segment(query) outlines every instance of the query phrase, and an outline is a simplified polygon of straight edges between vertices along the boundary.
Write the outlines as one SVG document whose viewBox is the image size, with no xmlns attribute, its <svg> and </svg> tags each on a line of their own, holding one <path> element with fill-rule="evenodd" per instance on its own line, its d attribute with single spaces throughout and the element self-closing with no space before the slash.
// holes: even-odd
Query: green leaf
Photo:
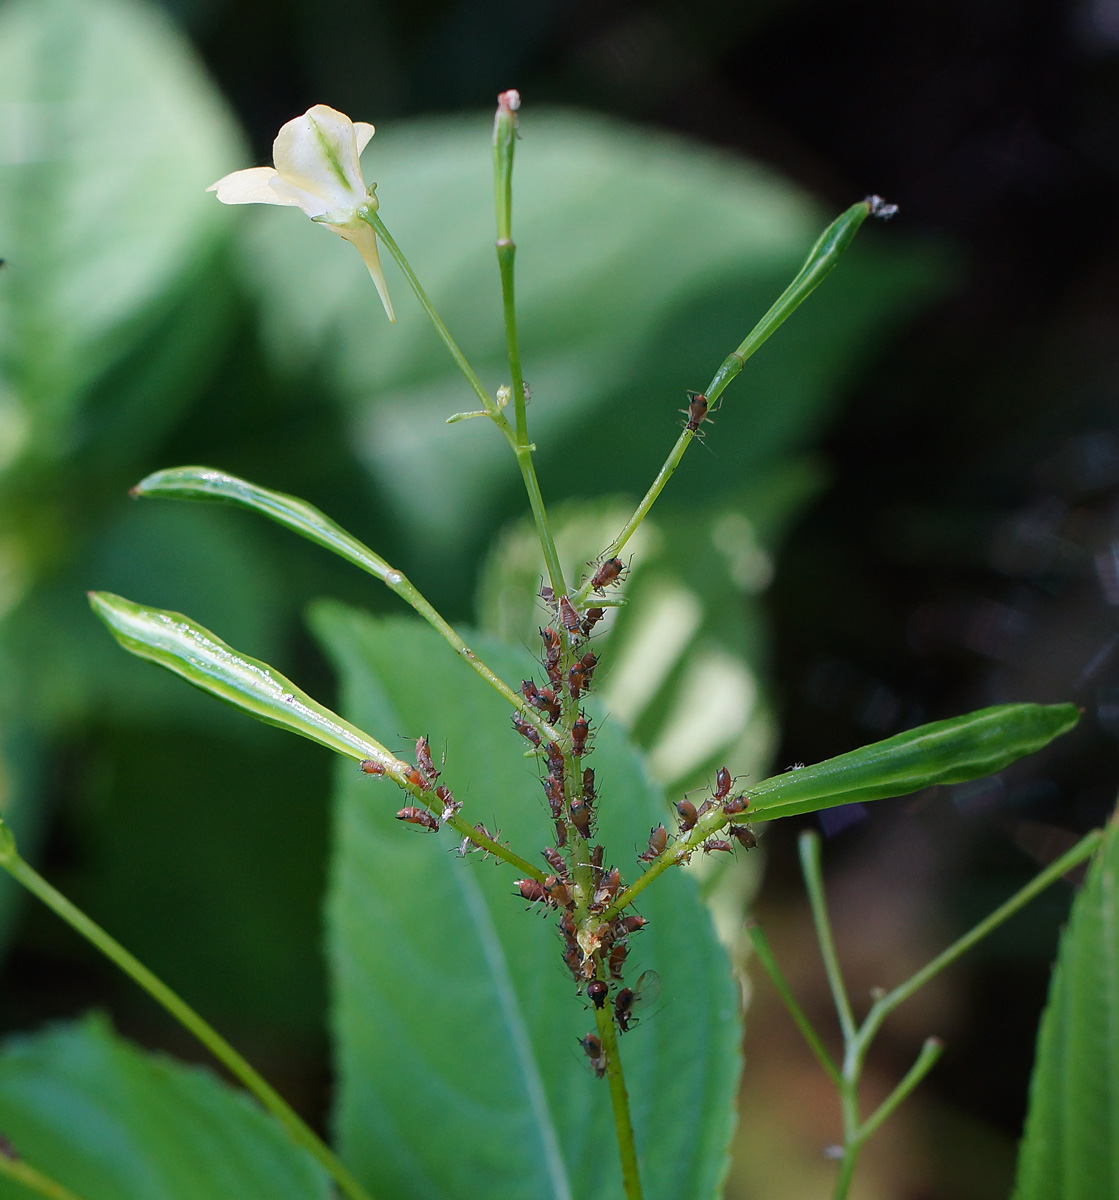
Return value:
<svg viewBox="0 0 1119 1200">
<path fill-rule="evenodd" d="M 1113 1200 L 1119 1193 L 1119 824 L 1113 819 L 1081 893 L 1075 900 L 1069 925 L 1063 936 L 1039 1036 L 1037 1055 L 1030 1091 L 1030 1107 L 1019 1158 L 1014 1200 Z"/>
<path fill-rule="evenodd" d="M 7 1042 L 0 1057 L 0 1128 L 22 1157 L 87 1200 L 326 1200 L 331 1194 L 326 1175 L 305 1152 L 292 1144 L 276 1122 L 204 1069 L 183 1066 L 161 1055 L 148 1055 L 114 1035 L 104 1020 L 96 1018 Z M 28 1200 L 29 1192 L 0 1176 L 0 1199 Z"/>
<path fill-rule="evenodd" d="M 213 634 L 181 614 L 145 607 L 106 592 L 90 592 L 90 604 L 124 648 L 177 674 L 200 689 L 261 720 L 287 729 L 356 760 L 373 758 L 390 763 L 391 758 L 379 743 L 317 702 L 268 665 L 236 652 Z"/>
<path fill-rule="evenodd" d="M 382 1197 L 501 1197 L 506 1200 L 620 1195 L 621 1185 L 605 1083 L 594 1079 L 576 1039 L 594 1028 L 594 1020 L 562 964 L 553 924 L 539 910 L 526 912 L 507 867 L 447 853 L 457 845 L 450 833 L 424 834 L 395 820 L 396 794 L 348 769 L 338 775 L 338 827 L 327 918 L 340 1089 L 335 1120 L 341 1153 Z M 627 976 L 655 967 L 662 979 L 662 1000 L 621 1045 L 648 1197 L 701 1200 L 716 1196 L 723 1178 L 740 1066 L 739 993 L 692 878 L 673 872 L 641 907 L 651 924 L 634 938 Z M 444 780 L 465 805 L 462 816 L 497 828 L 513 848 L 535 860 L 553 833 L 534 765 L 509 725 L 508 710 L 426 627 L 405 620 L 376 620 L 337 605 L 321 605 L 314 612 L 314 626 L 342 673 L 346 712 L 406 738 L 428 733 L 437 756 L 445 749 Z M 663 813 L 663 802 L 616 728 L 607 723 L 599 731 L 593 762 L 600 787 L 601 839 L 625 876 L 636 874 L 636 851 Z M 477 637 L 476 645 L 493 668 L 514 681 L 534 668 L 528 655 Z"/>
<path fill-rule="evenodd" d="M 238 158 L 236 136 L 221 100 L 181 38 L 153 8 L 117 0 L 15 0 L 0 12 L 0 234 L 7 263 L 0 275 L 0 468 L 28 454 L 47 461 L 73 450 L 75 418 L 90 385 L 159 322 L 177 284 L 206 267 L 222 228 L 219 206 L 203 190 Z"/>
<path fill-rule="evenodd" d="M 131 489 L 133 495 L 215 501 L 249 509 L 263 515 L 338 555 L 362 569 L 383 580 L 390 569 L 388 564 L 367 547 L 306 501 L 261 487 L 213 468 L 190 466 L 156 471 Z"/>
<path fill-rule="evenodd" d="M 761 820 L 789 816 L 854 802 L 902 796 L 930 786 L 962 782 L 999 771 L 1021 757 L 1035 752 L 1076 725 L 1081 711 L 1073 704 L 1043 705 L 1022 703 L 996 706 L 925 725 L 812 766 L 798 768 L 763 781 L 750 791 L 750 815 Z"/>
</svg>

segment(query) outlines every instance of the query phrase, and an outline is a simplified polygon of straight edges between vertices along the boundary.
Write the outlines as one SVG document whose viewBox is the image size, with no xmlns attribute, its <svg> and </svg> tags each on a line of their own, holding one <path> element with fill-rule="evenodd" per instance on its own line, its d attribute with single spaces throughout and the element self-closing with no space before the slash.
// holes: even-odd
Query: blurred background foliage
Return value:
<svg viewBox="0 0 1119 1200">
<path fill-rule="evenodd" d="M 573 565 L 596 554 L 664 458 L 685 402 L 781 288 L 826 219 L 870 190 L 902 205 L 894 225 L 866 229 L 837 272 L 749 366 L 702 445 L 691 451 L 634 552 L 631 605 L 615 621 L 601 695 L 671 791 L 693 786 L 720 761 L 746 774 L 827 756 L 925 720 L 1000 700 L 1078 701 L 1087 713 L 1074 737 L 992 781 L 860 812 L 831 839 L 838 927 L 858 994 L 914 965 L 1110 809 L 1119 772 L 1119 437 L 1114 190 L 1119 154 L 1119 11 L 1113 1 L 842 6 L 831 0 L 557 2 L 345 0 L 7 0 L 0 12 L 0 802 L 51 877 L 234 1038 L 317 1121 L 328 1089 L 319 918 L 328 844 L 329 760 L 318 749 L 238 717 L 119 652 L 88 613 L 83 592 L 98 587 L 189 614 L 330 703 L 336 685 L 302 621 L 307 602 L 323 594 L 388 612 L 392 601 L 317 549 L 231 510 L 130 503 L 127 487 L 158 466 L 205 462 L 312 501 L 407 572 L 448 615 L 534 648 L 536 568 L 515 470 L 482 423 L 442 424 L 471 400 L 390 266 L 401 321 L 390 329 L 353 251 L 283 211 L 228 212 L 202 190 L 225 171 L 266 160 L 278 125 L 318 101 L 380 126 L 366 159 L 386 220 L 485 381 L 503 380 L 487 139 L 495 92 L 516 85 L 525 99 L 515 199 L 524 346 L 540 475 Z M 908 1065 L 918 1036 L 948 1035 L 946 1060 L 870 1163 L 864 1196 L 986 1196 L 1005 1193 L 1049 960 L 1068 897 L 1052 895 L 1010 925 L 885 1039 L 881 1079 Z M 836 1121 L 822 1079 L 761 996 L 749 1023 L 770 1036 L 749 1049 L 745 1119 L 734 1196 L 806 1195 Z M 129 1034 L 190 1056 L 173 1029 L 44 914 L 2 892 L 7 956 L 0 1025 L 11 1030 L 106 1003 Z M 813 1008 L 819 986 L 791 871 L 791 829 L 769 835 L 761 911 Z M 741 876 L 722 916 L 742 911 Z"/>
</svg>

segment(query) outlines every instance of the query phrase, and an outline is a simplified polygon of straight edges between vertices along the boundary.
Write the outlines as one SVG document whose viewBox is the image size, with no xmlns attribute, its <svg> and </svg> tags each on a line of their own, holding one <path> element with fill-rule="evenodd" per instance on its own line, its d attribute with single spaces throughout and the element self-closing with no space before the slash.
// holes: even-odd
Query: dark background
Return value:
<svg viewBox="0 0 1119 1200">
<path fill-rule="evenodd" d="M 810 762 L 919 722 L 1006 699 L 1073 700 L 1086 709 L 1081 728 L 1038 762 L 988 785 L 879 806 L 844 828 L 826 826 L 841 947 L 852 964 L 853 992 L 890 979 L 897 954 L 934 952 L 1110 811 L 1119 774 L 1119 317 L 1115 187 L 1119 164 L 1119 3 L 944 2 L 933 6 L 776 0 L 752 3 L 359 3 L 354 0 L 181 0 L 169 3 L 242 119 L 261 162 L 280 123 L 318 100 L 383 123 L 397 116 L 490 107 L 499 88 L 518 86 L 527 105 L 559 104 L 611 112 L 758 158 L 805 186 L 836 211 L 872 191 L 901 206 L 895 228 L 936 241 L 957 259 L 955 283 L 862 372 L 822 450 L 834 481 L 788 539 L 769 598 L 784 740 L 776 763 Z M 1006 1148 L 1020 1132 L 1035 1028 L 1067 895 L 1051 894 L 980 950 L 925 1027 L 887 1030 L 878 1060 L 887 1075 L 905 1070 L 927 1031 L 946 1034 L 951 1048 L 925 1087 L 930 1104 L 983 1130 L 994 1195 L 1005 1193 Z M 39 985 L 4 1000 L 4 1025 L 20 1026 L 54 1007 L 71 1012 L 75 985 L 92 1001 L 114 990 L 99 966 L 60 960 L 40 916 L 24 954 Z M 761 916 L 799 947 L 794 831 L 773 830 Z M 273 1079 L 318 1113 L 328 1078 L 319 1031 L 271 1052 Z M 895 1196 L 965 1195 L 939 1168 L 898 1178 Z M 73 853 L 74 820 L 48 843 L 48 867 L 65 871 Z M 89 771 L 89 754 L 78 750 L 57 765 L 59 795 L 82 790 L 67 771 Z M 470 614 L 470 589 L 439 596 L 454 618 Z M 316 760 L 283 764 L 318 786 Z M 136 1009 L 141 1036 L 191 1051 L 147 1027 Z M 760 1079 L 769 1069 L 762 1045 L 750 1051 Z"/>
</svg>

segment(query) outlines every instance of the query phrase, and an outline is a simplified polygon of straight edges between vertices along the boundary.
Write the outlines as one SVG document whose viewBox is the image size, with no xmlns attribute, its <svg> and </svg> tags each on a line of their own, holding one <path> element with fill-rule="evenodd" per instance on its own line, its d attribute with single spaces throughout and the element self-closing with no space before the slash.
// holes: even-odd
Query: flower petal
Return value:
<svg viewBox="0 0 1119 1200">
<path fill-rule="evenodd" d="M 372 124 L 365 122 L 355 122 L 354 125 L 357 141 L 357 148 L 359 156 L 364 149 L 375 134 L 375 128 Z"/>
<path fill-rule="evenodd" d="M 366 200 L 366 189 L 362 178 L 358 154 L 357 137 L 353 123 L 347 116 L 325 105 L 315 105 L 302 116 L 285 123 L 275 140 L 273 150 L 276 169 L 284 182 L 320 198 L 325 204 L 325 211 L 353 209 Z"/>
<path fill-rule="evenodd" d="M 280 196 L 271 186 L 271 181 L 279 178 L 273 167 L 259 167 L 236 171 L 225 176 L 209 187 L 206 191 L 216 192 L 218 200 L 227 204 L 265 203 L 289 205 L 298 203 L 298 201 Z"/>
<path fill-rule="evenodd" d="M 389 321 L 395 323 L 395 316 L 380 261 L 376 234 L 372 227 L 364 221 L 357 219 L 352 224 L 344 225 L 329 224 L 325 226 L 356 246 L 364 261 L 375 284 Z"/>
</svg>

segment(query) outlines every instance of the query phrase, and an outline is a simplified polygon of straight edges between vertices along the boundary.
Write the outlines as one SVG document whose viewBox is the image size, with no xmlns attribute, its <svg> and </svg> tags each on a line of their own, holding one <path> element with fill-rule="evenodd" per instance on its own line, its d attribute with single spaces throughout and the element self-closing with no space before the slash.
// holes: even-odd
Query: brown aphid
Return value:
<svg viewBox="0 0 1119 1200">
<path fill-rule="evenodd" d="M 635 913 L 625 917 L 621 918 L 618 922 L 619 931 L 624 935 L 631 934 L 640 930 L 648 923 L 646 918 Z"/>
<path fill-rule="evenodd" d="M 543 885 L 550 904 L 563 908 L 569 908 L 573 903 L 570 889 L 564 880 L 555 875 L 549 875 L 545 880 Z"/>
<path fill-rule="evenodd" d="M 595 773 L 593 768 L 588 767 L 584 769 L 582 779 L 582 793 L 585 804 L 593 805 L 597 795 L 595 789 Z"/>
<path fill-rule="evenodd" d="M 591 908 L 598 910 L 606 908 L 613 900 L 619 889 L 621 880 L 618 868 L 614 868 L 604 874 L 594 893 Z"/>
<path fill-rule="evenodd" d="M 567 860 L 558 850 L 551 847 L 545 847 L 541 852 L 547 863 L 553 870 L 558 877 L 565 879 L 568 877 L 568 871 Z"/>
<path fill-rule="evenodd" d="M 564 963 L 576 981 L 581 981 L 583 977 L 583 961 L 582 952 L 577 943 L 573 942 L 566 942 L 563 954 Z"/>
<path fill-rule="evenodd" d="M 589 1060 L 597 1078 L 603 1078 L 606 1071 L 606 1057 L 600 1040 L 594 1033 L 588 1033 L 585 1037 L 577 1039 L 584 1050 Z"/>
<path fill-rule="evenodd" d="M 514 881 L 521 897 L 530 903 L 543 903 L 547 905 L 551 903 L 547 892 L 543 883 L 533 879 L 523 879 Z"/>
<path fill-rule="evenodd" d="M 462 809 L 462 802 L 456 801 L 450 789 L 444 785 L 438 785 L 435 790 L 435 795 L 444 805 L 441 817 L 442 822 L 448 821 Z"/>
<path fill-rule="evenodd" d="M 587 686 L 589 686 L 592 676 L 599 660 L 597 655 L 592 652 L 588 651 L 579 659 L 579 664 L 583 669 L 586 679 Z"/>
<path fill-rule="evenodd" d="M 386 766 L 378 760 L 372 759 L 361 760 L 359 766 L 361 771 L 367 774 L 375 776 L 382 776 L 386 774 L 387 770 Z"/>
<path fill-rule="evenodd" d="M 554 600 L 554 591 L 552 587 L 546 584 L 541 586 L 539 593 L 540 598 L 550 605 Z"/>
<path fill-rule="evenodd" d="M 572 754 L 577 757 L 582 756 L 586 751 L 586 744 L 590 730 L 589 723 L 584 715 L 580 714 L 573 724 L 572 731 Z"/>
<path fill-rule="evenodd" d="M 594 628 L 603 618 L 605 614 L 605 609 L 601 607 L 590 607 L 586 612 L 580 628 L 581 632 L 584 637 L 589 637 Z"/>
<path fill-rule="evenodd" d="M 433 832 L 438 831 L 440 827 L 439 821 L 434 815 L 423 808 L 415 806 L 407 806 L 398 811 L 396 819 L 419 826 Z"/>
<path fill-rule="evenodd" d="M 539 690 L 532 679 L 522 680 L 521 691 L 527 702 L 535 707 L 538 707 Z"/>
<path fill-rule="evenodd" d="M 431 756 L 428 739 L 424 736 L 416 740 L 415 755 L 417 765 L 429 783 L 433 784 L 440 777 L 440 772 L 436 770 Z"/>
<path fill-rule="evenodd" d="M 745 795 L 739 795 L 726 801 L 723 806 L 723 811 L 726 815 L 731 816 L 744 812 L 749 807 L 749 801 Z"/>
<path fill-rule="evenodd" d="M 683 799 L 675 805 L 678 816 L 680 832 L 687 832 L 694 828 L 698 817 L 696 808 L 688 799 Z"/>
<path fill-rule="evenodd" d="M 730 852 L 734 849 L 730 842 L 719 838 L 708 838 L 701 846 L 702 851 L 706 854 L 714 852 Z"/>
<path fill-rule="evenodd" d="M 425 791 L 430 790 L 430 783 L 418 767 L 413 767 L 406 772 L 406 779 L 408 783 L 415 787 Z"/>
<path fill-rule="evenodd" d="M 667 830 L 663 823 L 651 830 L 647 850 L 638 856 L 640 861 L 650 862 L 663 852 L 667 844 Z"/>
<path fill-rule="evenodd" d="M 601 872 L 603 866 L 604 848 L 602 845 L 597 845 L 591 848 L 590 855 L 590 865 L 595 870 Z"/>
<path fill-rule="evenodd" d="M 562 650 L 562 644 L 558 633 L 552 627 L 539 629 L 539 631 L 544 643 L 545 653 L 545 666 L 550 675 L 558 663 Z"/>
<path fill-rule="evenodd" d="M 716 777 L 716 785 L 713 798 L 716 802 L 724 799 L 729 793 L 733 781 L 728 768 L 724 766 L 718 769 Z"/>
<path fill-rule="evenodd" d="M 605 561 L 599 566 L 591 580 L 591 588 L 597 592 L 601 592 L 607 587 L 618 581 L 624 569 L 624 564 L 620 558 L 615 557 Z"/>
<path fill-rule="evenodd" d="M 609 972 L 612 978 L 620 981 L 623 977 L 623 970 L 625 961 L 628 954 L 628 946 L 623 942 L 617 942 L 609 953 L 608 966 Z"/>
<path fill-rule="evenodd" d="M 549 742 L 545 748 L 549 772 L 562 782 L 565 773 L 563 753 L 557 743 Z"/>
<path fill-rule="evenodd" d="M 568 672 L 567 676 L 569 692 L 573 699 L 578 699 L 584 689 L 585 683 L 585 672 L 581 665 L 577 663 Z"/>
<path fill-rule="evenodd" d="M 564 797 L 563 782 L 550 773 L 544 778 L 543 785 L 553 819 L 559 819 L 563 811 Z"/>
<path fill-rule="evenodd" d="M 687 420 L 685 428 L 694 434 L 698 434 L 699 428 L 707 417 L 709 409 L 709 404 L 706 396 L 699 392 L 687 391 L 689 403 L 687 411 L 686 409 Z"/>
<path fill-rule="evenodd" d="M 605 981 L 594 979 L 588 983 L 586 990 L 587 995 L 592 1001 L 596 1008 L 601 1009 L 606 1001 L 609 991 L 609 986 Z"/>
<path fill-rule="evenodd" d="M 592 835 L 592 809 L 582 799 L 575 799 L 569 806 L 569 813 L 571 822 L 584 840 L 589 839 Z"/>
<path fill-rule="evenodd" d="M 620 989 L 615 999 L 614 1014 L 621 1033 L 627 1032 L 638 1022 L 634 1012 L 640 1005 L 654 1002 L 660 991 L 660 981 L 656 971 L 645 971 L 638 979 L 633 989 L 627 987 Z"/>
<path fill-rule="evenodd" d="M 531 725 L 519 714 L 514 714 L 512 718 L 512 723 L 517 732 L 527 739 L 534 746 L 539 747 L 541 743 L 541 737 L 538 731 Z"/>
<path fill-rule="evenodd" d="M 563 819 L 556 819 L 554 823 L 557 847 L 562 849 L 568 844 L 568 835 L 566 823 Z"/>
<path fill-rule="evenodd" d="M 727 832 L 739 842 L 745 850 L 750 850 L 756 848 L 757 844 L 757 838 L 753 831 L 747 826 L 741 826 L 732 824 L 727 827 Z"/>
<path fill-rule="evenodd" d="M 567 596 L 562 596 L 559 602 L 559 614 L 562 625 L 568 634 L 572 636 L 580 632 L 580 616 Z"/>
</svg>

